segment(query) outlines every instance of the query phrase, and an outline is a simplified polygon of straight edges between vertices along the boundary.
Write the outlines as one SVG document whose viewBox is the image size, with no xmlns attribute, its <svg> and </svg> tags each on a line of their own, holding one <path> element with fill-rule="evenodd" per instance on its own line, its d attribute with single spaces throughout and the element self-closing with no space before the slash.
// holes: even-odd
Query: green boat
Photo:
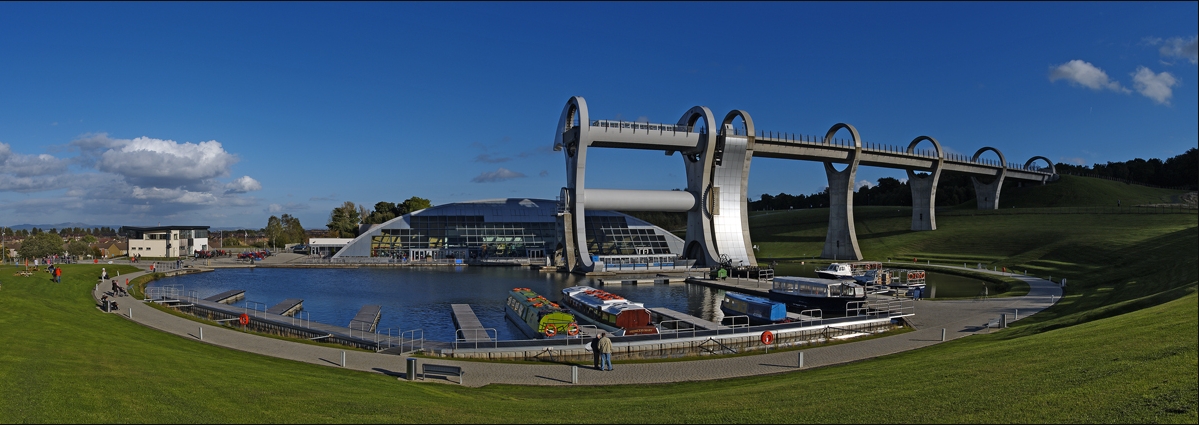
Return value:
<svg viewBox="0 0 1199 425">
<path fill-rule="evenodd" d="M 556 303 L 527 288 L 514 288 L 509 294 L 506 304 L 506 316 L 516 324 L 528 338 L 558 338 L 579 337 L 580 329 L 574 315 Z"/>
</svg>

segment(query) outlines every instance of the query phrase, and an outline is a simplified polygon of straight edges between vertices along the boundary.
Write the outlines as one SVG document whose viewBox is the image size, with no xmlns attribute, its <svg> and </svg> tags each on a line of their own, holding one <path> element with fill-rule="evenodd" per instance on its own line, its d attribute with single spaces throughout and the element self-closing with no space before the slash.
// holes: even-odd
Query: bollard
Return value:
<svg viewBox="0 0 1199 425">
<path fill-rule="evenodd" d="M 128 316 L 131 320 L 133 318 L 132 315 L 132 309 L 130 306 Z"/>
<path fill-rule="evenodd" d="M 571 383 L 573 384 L 577 384 L 578 382 L 578 366 L 576 365 L 572 365 L 571 378 Z"/>
<path fill-rule="evenodd" d="M 941 340 L 943 343 L 946 339 L 946 330 L 947 329 L 943 328 L 941 334 Z"/>
<path fill-rule="evenodd" d="M 201 327 L 199 327 L 199 340 L 203 340 L 203 328 Z"/>
<path fill-rule="evenodd" d="M 1001 315 L 1001 319 L 999 324 L 999 328 L 1003 329 L 1008 327 L 1007 326 L 1007 315 L 1008 314 L 1004 313 Z"/>
<path fill-rule="evenodd" d="M 804 354 L 802 351 L 798 353 L 798 368 L 803 368 L 804 364 Z"/>
<path fill-rule="evenodd" d="M 346 353 L 344 350 L 342 353 L 341 367 L 346 367 Z"/>
<path fill-rule="evenodd" d="M 1015 311 L 1013 321 L 1018 320 L 1018 309 L 1015 309 Z"/>
</svg>

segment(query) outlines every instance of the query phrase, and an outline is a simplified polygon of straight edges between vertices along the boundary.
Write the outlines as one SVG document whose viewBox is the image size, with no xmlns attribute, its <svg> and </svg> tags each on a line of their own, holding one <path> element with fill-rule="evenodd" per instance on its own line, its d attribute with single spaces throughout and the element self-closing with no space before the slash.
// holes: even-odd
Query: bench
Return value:
<svg viewBox="0 0 1199 425">
<path fill-rule="evenodd" d="M 424 375 L 429 374 L 446 375 L 448 380 L 448 376 L 458 376 L 460 385 L 462 384 L 464 372 L 461 367 L 455 366 L 431 364 L 421 364 L 421 378 L 424 379 Z"/>
<path fill-rule="evenodd" d="M 999 326 L 1000 320 L 997 318 L 993 319 L 989 319 L 991 320 L 983 327 L 988 328 L 998 328 Z"/>
</svg>

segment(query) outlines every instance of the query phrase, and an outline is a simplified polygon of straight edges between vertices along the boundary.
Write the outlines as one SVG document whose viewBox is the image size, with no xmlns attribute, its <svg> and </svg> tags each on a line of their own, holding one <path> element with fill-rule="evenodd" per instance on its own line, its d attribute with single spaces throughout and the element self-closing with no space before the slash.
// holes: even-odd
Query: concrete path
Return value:
<svg viewBox="0 0 1199 425">
<path fill-rule="evenodd" d="M 1012 276 L 1030 283 L 1030 290 L 1027 296 L 994 298 L 982 300 L 915 301 L 914 332 L 852 343 L 804 349 L 804 369 L 846 363 L 921 348 L 941 342 L 942 327 L 947 341 L 990 330 L 983 326 L 1006 312 L 1011 322 L 1018 310 L 1020 320 L 1052 305 L 1051 300 L 1060 299 L 1063 290 L 1055 284 L 1040 278 Z M 129 297 L 122 297 L 119 314 L 145 326 L 198 341 L 203 326 L 203 342 L 257 354 L 340 368 L 344 354 L 346 368 L 368 372 L 382 373 L 405 379 L 406 357 L 310 345 L 247 334 L 227 328 L 205 325 L 159 311 Z M 615 370 L 607 372 L 579 366 L 578 385 L 653 384 L 720 379 L 797 371 L 798 355 L 796 351 L 729 358 L 643 364 L 615 364 Z M 571 366 L 559 364 L 514 364 L 421 358 L 417 362 L 461 366 L 465 372 L 464 385 L 478 387 L 493 383 L 523 385 L 571 385 Z M 101 284 L 92 295 L 98 300 L 112 286 Z M 122 276 L 118 283 L 143 275 L 144 271 Z M 451 382 L 442 378 L 430 376 L 425 382 Z"/>
</svg>

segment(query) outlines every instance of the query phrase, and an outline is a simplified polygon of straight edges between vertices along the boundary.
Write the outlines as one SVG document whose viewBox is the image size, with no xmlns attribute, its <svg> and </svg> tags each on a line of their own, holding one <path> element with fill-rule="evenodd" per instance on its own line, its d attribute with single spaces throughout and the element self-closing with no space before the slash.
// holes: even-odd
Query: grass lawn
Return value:
<svg viewBox="0 0 1199 425">
<path fill-rule="evenodd" d="M 12 276 L 20 268 L 0 267 L 0 422 L 438 422 L 605 423 L 810 422 L 905 423 L 926 422 L 1199 423 L 1199 233 L 1195 216 L 1077 215 L 1061 221 L 1052 216 L 955 217 L 935 232 L 894 231 L 893 217 L 880 216 L 860 218 L 859 236 L 875 257 L 921 255 L 945 259 L 988 258 L 994 264 L 1022 264 L 1039 273 L 1070 277 L 1066 295 L 1057 306 L 1014 323 L 1012 329 L 969 337 L 918 350 L 845 365 L 768 376 L 663 385 L 594 387 L 526 387 L 495 385 L 477 389 L 448 385 L 411 383 L 385 376 L 272 358 L 216 347 L 153 330 L 98 310 L 88 293 L 97 281 L 100 265 L 66 265 L 62 284 L 51 283 L 48 275 L 26 278 Z M 783 246 L 807 230 L 768 223 L 770 215 L 751 219 L 755 232 L 778 225 L 768 248 L 780 256 L 792 256 Z"/>
</svg>

